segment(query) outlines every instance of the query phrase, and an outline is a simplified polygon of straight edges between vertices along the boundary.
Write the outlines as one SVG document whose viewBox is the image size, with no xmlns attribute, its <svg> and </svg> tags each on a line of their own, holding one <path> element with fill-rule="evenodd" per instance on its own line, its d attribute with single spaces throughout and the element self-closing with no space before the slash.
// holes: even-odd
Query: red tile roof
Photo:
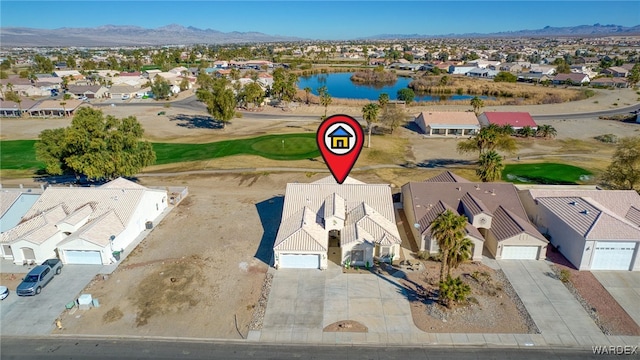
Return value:
<svg viewBox="0 0 640 360">
<path fill-rule="evenodd" d="M 490 124 L 495 124 L 500 126 L 509 125 L 513 126 L 515 128 L 520 128 L 525 126 L 529 126 L 533 128 L 537 128 L 537 125 L 531 116 L 528 112 L 486 112 L 482 115 L 485 115 Z"/>
</svg>

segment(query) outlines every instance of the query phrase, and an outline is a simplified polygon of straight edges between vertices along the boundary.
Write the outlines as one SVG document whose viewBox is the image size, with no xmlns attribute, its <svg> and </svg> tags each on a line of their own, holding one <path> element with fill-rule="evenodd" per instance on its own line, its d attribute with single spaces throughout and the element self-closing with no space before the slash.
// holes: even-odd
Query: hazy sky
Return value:
<svg viewBox="0 0 640 360">
<path fill-rule="evenodd" d="M 170 24 L 208 28 L 225 32 L 234 31 L 255 31 L 275 35 L 285 35 L 325 40 L 349 39 L 380 34 L 412 34 L 435 35 L 476 32 L 483 33 L 541 28 L 545 26 L 567 26 L 601 24 L 612 24 L 628 26 L 640 25 L 640 1 L 406 1 L 402 2 L 380 1 L 192 1 L 32 1 L 28 0 L 12 1 L 0 0 L 0 26 L 5 27 L 59 28 L 64 27 L 92 27 L 110 24 L 115 25 L 134 25 L 146 28 L 154 28 Z"/>
</svg>

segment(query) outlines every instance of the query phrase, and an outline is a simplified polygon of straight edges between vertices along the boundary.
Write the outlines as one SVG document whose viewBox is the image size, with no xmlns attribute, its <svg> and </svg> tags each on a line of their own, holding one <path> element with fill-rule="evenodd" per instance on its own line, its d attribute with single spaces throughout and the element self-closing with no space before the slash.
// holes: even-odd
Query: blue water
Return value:
<svg viewBox="0 0 640 360">
<path fill-rule="evenodd" d="M 401 89 L 406 88 L 413 79 L 406 77 L 398 77 L 396 83 L 393 85 L 380 86 L 356 84 L 350 80 L 353 73 L 332 73 L 328 74 L 320 74 L 308 76 L 301 76 L 298 80 L 298 88 L 303 89 L 308 86 L 312 89 L 311 93 L 318 96 L 318 88 L 322 86 L 326 86 L 330 95 L 334 98 L 365 99 L 377 101 L 381 93 L 387 93 L 392 101 L 397 99 L 397 91 Z M 474 97 L 473 95 L 426 95 L 420 96 L 416 95 L 414 101 L 430 101 L 453 100 L 468 100 Z M 477 96 L 484 100 L 490 98 L 485 96 Z"/>
</svg>

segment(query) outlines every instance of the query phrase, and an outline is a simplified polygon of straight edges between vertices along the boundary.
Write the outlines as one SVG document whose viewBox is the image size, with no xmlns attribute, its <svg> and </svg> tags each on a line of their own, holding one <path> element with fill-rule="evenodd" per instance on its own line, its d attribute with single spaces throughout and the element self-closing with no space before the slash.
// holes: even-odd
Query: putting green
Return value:
<svg viewBox="0 0 640 360">
<path fill-rule="evenodd" d="M 529 164 L 512 164 L 506 165 L 502 173 L 502 179 L 507 182 L 526 184 L 528 183 L 533 184 L 570 185 L 581 184 L 587 182 L 593 178 L 593 174 L 588 170 L 575 166 L 557 163 L 531 163 Z"/>
<path fill-rule="evenodd" d="M 251 146 L 252 150 L 258 153 L 266 155 L 295 155 L 306 154 L 317 149 L 317 145 L 314 138 L 304 137 L 289 137 L 287 138 L 269 138 L 255 142 Z"/>
</svg>

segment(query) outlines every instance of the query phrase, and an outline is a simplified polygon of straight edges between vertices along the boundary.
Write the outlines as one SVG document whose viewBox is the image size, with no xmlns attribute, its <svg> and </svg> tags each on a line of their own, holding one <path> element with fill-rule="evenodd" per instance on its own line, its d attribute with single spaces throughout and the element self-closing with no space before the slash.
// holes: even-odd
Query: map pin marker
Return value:
<svg viewBox="0 0 640 360">
<path fill-rule="evenodd" d="M 338 184 L 342 184 L 350 173 L 362 149 L 364 142 L 364 134 L 361 125 L 351 116 L 339 114 L 331 116 L 325 119 L 320 125 L 318 129 L 316 138 L 318 147 L 325 162 Z"/>
</svg>

